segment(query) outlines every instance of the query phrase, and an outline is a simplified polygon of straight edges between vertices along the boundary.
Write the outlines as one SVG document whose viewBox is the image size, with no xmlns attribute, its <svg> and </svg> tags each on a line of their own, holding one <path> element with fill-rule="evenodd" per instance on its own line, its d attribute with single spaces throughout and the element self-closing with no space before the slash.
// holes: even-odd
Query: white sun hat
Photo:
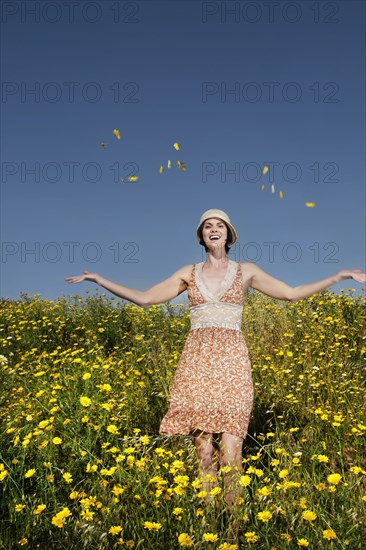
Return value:
<svg viewBox="0 0 366 550">
<path fill-rule="evenodd" d="M 213 218 L 218 218 L 224 221 L 227 225 L 230 230 L 233 239 L 228 239 L 227 244 L 229 246 L 233 244 L 237 241 L 237 233 L 234 227 L 231 223 L 229 216 L 223 211 L 219 209 L 209 209 L 203 213 L 200 219 L 196 232 L 198 240 L 202 245 L 202 226 L 204 222 L 208 219 Z"/>
</svg>

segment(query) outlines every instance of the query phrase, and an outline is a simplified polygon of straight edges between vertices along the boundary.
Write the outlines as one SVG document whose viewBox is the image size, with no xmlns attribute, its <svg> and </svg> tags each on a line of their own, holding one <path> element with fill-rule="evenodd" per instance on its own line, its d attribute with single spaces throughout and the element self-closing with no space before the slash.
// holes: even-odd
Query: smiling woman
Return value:
<svg viewBox="0 0 366 550">
<path fill-rule="evenodd" d="M 274 298 L 294 302 L 324 290 L 336 282 L 350 278 L 362 283 L 366 282 L 366 274 L 358 270 L 343 270 L 323 280 L 294 288 L 271 276 L 252 262 L 238 263 L 230 260 L 227 255 L 231 245 L 237 241 L 237 233 L 227 214 L 220 209 L 210 209 L 201 216 L 196 232 L 198 241 L 207 250 L 206 262 L 185 265 L 167 279 L 145 291 L 128 288 L 105 279 L 96 273 L 84 271 L 82 275 L 65 278 L 70 283 L 78 283 L 86 280 L 93 281 L 120 297 L 143 307 L 168 301 L 187 290 L 191 317 L 191 328 L 178 364 L 172 386 L 169 408 L 161 422 L 160 433 L 165 435 L 184 434 L 193 434 L 202 475 L 207 474 L 202 488 L 207 492 L 218 484 L 217 475 L 219 466 L 224 467 L 225 499 L 228 511 L 233 511 L 242 490 L 239 479 L 242 468 L 242 446 L 247 433 L 253 402 L 253 384 L 248 349 L 241 330 L 242 316 L 246 290 L 251 287 Z"/>
</svg>

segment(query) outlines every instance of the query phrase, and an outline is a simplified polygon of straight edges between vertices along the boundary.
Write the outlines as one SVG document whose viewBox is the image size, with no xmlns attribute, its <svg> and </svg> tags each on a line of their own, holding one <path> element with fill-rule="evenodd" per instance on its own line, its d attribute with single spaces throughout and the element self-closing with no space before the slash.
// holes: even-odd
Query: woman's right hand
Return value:
<svg viewBox="0 0 366 550">
<path fill-rule="evenodd" d="M 85 270 L 84 270 L 82 275 L 78 276 L 74 276 L 65 278 L 65 282 L 66 281 L 70 283 L 79 283 L 84 281 L 85 280 L 95 282 L 97 283 L 97 280 L 99 276 L 97 273 L 90 273 L 89 271 Z"/>
</svg>

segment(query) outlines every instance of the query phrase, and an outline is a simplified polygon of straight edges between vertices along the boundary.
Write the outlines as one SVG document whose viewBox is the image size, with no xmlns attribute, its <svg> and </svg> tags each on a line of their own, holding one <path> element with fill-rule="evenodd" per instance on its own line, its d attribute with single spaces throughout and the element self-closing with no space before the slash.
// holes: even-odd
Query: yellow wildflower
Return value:
<svg viewBox="0 0 366 550">
<path fill-rule="evenodd" d="M 0 481 L 3 481 L 8 475 L 8 471 L 6 470 L 4 470 L 0 472 Z"/>
<path fill-rule="evenodd" d="M 323 530 L 323 538 L 327 540 L 330 540 L 338 538 L 334 530 L 330 529 L 326 529 L 328 530 Z"/>
<path fill-rule="evenodd" d="M 42 511 L 46 509 L 46 505 L 44 504 L 40 504 L 33 512 L 34 515 L 38 515 L 43 512 Z"/>
<path fill-rule="evenodd" d="M 150 531 L 156 531 L 160 530 L 162 526 L 160 523 L 145 521 L 144 524 L 144 528 L 149 530 Z"/>
<path fill-rule="evenodd" d="M 115 425 L 112 424 L 107 426 L 107 431 L 110 433 L 115 434 L 119 434 L 118 429 L 116 425 Z"/>
<path fill-rule="evenodd" d="M 246 541 L 250 543 L 254 543 L 258 541 L 259 540 L 259 536 L 254 533 L 256 532 L 246 532 L 244 536 L 245 536 Z"/>
<path fill-rule="evenodd" d="M 204 533 L 203 536 L 203 540 L 206 542 L 214 542 L 218 540 L 218 536 L 217 534 L 209 533 Z"/>
<path fill-rule="evenodd" d="M 331 474 L 327 476 L 327 481 L 332 484 L 335 485 L 339 484 L 340 480 L 341 482 L 342 476 L 339 474 Z"/>
<path fill-rule="evenodd" d="M 85 407 L 89 407 L 90 406 L 92 402 L 90 398 L 85 396 L 81 396 L 79 402 L 80 400 L 80 404 Z"/>
<path fill-rule="evenodd" d="M 63 475 L 63 478 L 66 483 L 71 483 L 73 480 L 71 473 L 67 472 L 66 471 Z"/>
<path fill-rule="evenodd" d="M 266 486 L 263 486 L 265 487 L 259 489 L 257 492 L 258 496 L 269 496 L 267 495 L 271 494 L 272 490 L 270 487 Z"/>
<path fill-rule="evenodd" d="M 251 481 L 251 477 L 247 475 L 242 475 L 239 481 L 240 485 L 242 485 L 244 487 L 249 485 Z"/>
<path fill-rule="evenodd" d="M 272 513 L 268 511 L 258 512 L 257 517 L 258 519 L 264 522 L 268 522 L 272 517 Z"/>
<path fill-rule="evenodd" d="M 122 527 L 120 526 L 113 526 L 109 529 L 109 533 L 112 535 L 117 535 L 122 531 Z"/>
<path fill-rule="evenodd" d="M 58 513 L 52 518 L 52 524 L 58 527 L 58 528 L 62 528 L 64 524 L 64 520 L 71 515 L 71 514 L 70 510 L 66 507 L 65 507 Z"/>
<path fill-rule="evenodd" d="M 178 536 L 178 540 L 179 546 L 184 547 L 191 547 L 193 546 L 193 542 L 191 538 L 188 534 L 184 533 L 182 533 Z"/>
<path fill-rule="evenodd" d="M 18 512 L 22 511 L 26 506 L 27 505 L 21 504 L 17 504 L 15 507 L 15 511 Z"/>
<path fill-rule="evenodd" d="M 307 521 L 315 521 L 315 520 L 317 517 L 316 513 L 315 513 L 310 510 L 305 510 L 302 514 L 303 519 L 304 519 Z"/>
</svg>

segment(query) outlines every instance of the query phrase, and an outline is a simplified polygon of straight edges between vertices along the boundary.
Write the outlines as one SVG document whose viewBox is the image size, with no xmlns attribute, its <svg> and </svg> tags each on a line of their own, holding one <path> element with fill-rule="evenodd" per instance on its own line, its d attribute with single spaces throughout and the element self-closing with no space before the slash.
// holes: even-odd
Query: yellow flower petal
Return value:
<svg viewBox="0 0 366 550">
<path fill-rule="evenodd" d="M 261 188 L 262 192 L 265 188 L 265 185 L 262 185 Z"/>
<path fill-rule="evenodd" d="M 281 190 L 279 193 L 280 198 L 283 199 L 283 193 Z"/>
<path fill-rule="evenodd" d="M 269 170 L 268 166 L 264 166 L 262 170 L 262 174 L 265 175 L 268 171 Z"/>
<path fill-rule="evenodd" d="M 174 147 L 177 151 L 180 150 L 180 146 L 179 143 L 174 143 L 173 145 Z"/>
<path fill-rule="evenodd" d="M 137 180 L 139 179 L 138 176 L 129 176 L 128 179 L 128 181 L 133 182 L 139 181 Z"/>
<path fill-rule="evenodd" d="M 118 129 L 114 129 L 113 132 L 113 133 L 116 137 L 116 138 L 120 140 L 120 133 Z"/>
<path fill-rule="evenodd" d="M 160 174 L 164 172 L 164 167 L 162 164 L 160 167 L 160 171 L 159 169 L 160 173 Z"/>
<path fill-rule="evenodd" d="M 313 202 L 307 202 L 306 201 L 305 206 L 312 208 L 316 207 L 315 206 L 315 203 Z"/>
</svg>

